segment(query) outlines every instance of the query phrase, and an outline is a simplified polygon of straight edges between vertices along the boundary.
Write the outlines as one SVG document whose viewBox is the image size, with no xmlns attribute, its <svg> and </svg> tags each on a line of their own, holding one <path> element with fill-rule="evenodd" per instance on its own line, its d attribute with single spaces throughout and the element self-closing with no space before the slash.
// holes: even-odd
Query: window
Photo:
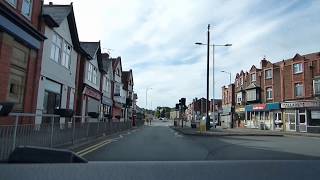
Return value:
<svg viewBox="0 0 320 180">
<path fill-rule="evenodd" d="M 96 67 L 93 67 L 92 80 L 92 81 L 95 85 L 97 82 L 97 71 Z"/>
<path fill-rule="evenodd" d="M 55 62 L 59 63 L 60 59 L 61 48 L 62 44 L 62 38 L 58 35 L 55 33 L 53 35 L 51 49 L 50 59 L 54 60 Z"/>
<path fill-rule="evenodd" d="M 88 77 L 87 75 L 88 81 L 90 81 L 91 83 L 92 79 L 93 67 L 93 66 L 94 65 L 90 64 L 88 66 Z"/>
<path fill-rule="evenodd" d="M 117 84 L 116 83 L 114 96 L 120 96 L 120 86 L 121 85 Z"/>
<path fill-rule="evenodd" d="M 303 72 L 302 63 L 296 63 L 298 64 L 294 64 L 293 67 L 293 73 L 295 74 L 302 73 Z"/>
<path fill-rule="evenodd" d="M 247 93 L 247 100 L 249 101 L 253 101 L 257 100 L 257 96 L 256 89 L 250 89 L 252 90 L 248 90 Z"/>
<path fill-rule="evenodd" d="M 17 0 L 6 0 L 9 4 L 15 7 L 16 7 L 17 3 Z"/>
<path fill-rule="evenodd" d="M 88 81 L 89 81 L 95 84 L 97 83 L 97 71 L 96 67 L 95 67 L 91 64 L 89 62 L 88 69 L 88 77 L 87 75 Z"/>
<path fill-rule="evenodd" d="M 31 18 L 32 8 L 32 0 L 23 0 L 21 12 L 22 12 L 22 14 L 28 18 Z"/>
<path fill-rule="evenodd" d="M 266 91 L 266 99 L 268 100 L 273 99 L 273 97 L 272 94 L 273 96 L 272 89 L 273 88 L 267 88 Z"/>
<path fill-rule="evenodd" d="M 303 84 L 302 83 L 299 83 L 295 84 L 295 95 L 296 97 L 300 97 L 303 96 Z"/>
<path fill-rule="evenodd" d="M 243 78 L 241 76 L 240 80 L 240 84 L 242 87 L 243 83 Z"/>
<path fill-rule="evenodd" d="M 240 81 L 236 80 L 236 87 L 239 87 L 239 82 Z"/>
<path fill-rule="evenodd" d="M 71 53 L 71 46 L 69 44 L 65 43 L 64 45 L 63 52 L 62 60 L 61 64 L 65 67 L 69 69 L 70 69 Z"/>
<path fill-rule="evenodd" d="M 255 82 L 256 80 L 256 74 L 254 73 L 252 74 L 251 75 L 251 82 Z"/>
<path fill-rule="evenodd" d="M 265 73 L 265 79 L 272 79 L 272 70 L 270 69 L 268 70 L 266 70 Z"/>
<path fill-rule="evenodd" d="M 316 79 L 313 81 L 314 93 L 316 95 L 320 95 L 320 79 Z"/>
<path fill-rule="evenodd" d="M 240 93 L 237 93 L 237 102 L 239 105 L 242 101 L 242 92 L 238 92 Z"/>
</svg>

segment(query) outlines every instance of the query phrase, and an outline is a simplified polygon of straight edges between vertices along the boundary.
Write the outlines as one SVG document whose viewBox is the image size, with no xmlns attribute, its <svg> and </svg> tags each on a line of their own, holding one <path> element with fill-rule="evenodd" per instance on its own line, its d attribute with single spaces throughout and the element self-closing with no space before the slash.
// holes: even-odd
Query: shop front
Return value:
<svg viewBox="0 0 320 180">
<path fill-rule="evenodd" d="M 285 122 L 285 126 L 284 130 L 288 131 L 305 132 L 316 133 L 320 133 L 320 101 L 318 100 L 307 100 L 303 101 L 289 101 L 282 103 L 281 102 L 281 107 L 283 110 L 283 118 Z"/>
<path fill-rule="evenodd" d="M 235 108 L 234 120 L 237 127 L 245 127 L 245 107 L 243 106 L 239 106 Z"/>
<path fill-rule="evenodd" d="M 221 125 L 222 128 L 231 128 L 235 127 L 233 125 L 233 114 L 231 105 L 225 105 L 223 106 L 222 107 L 222 111 L 220 115 Z"/>
<path fill-rule="evenodd" d="M 112 115 L 113 117 L 112 116 L 113 121 L 124 121 L 124 111 L 123 104 L 116 102 L 113 104 L 112 111 Z"/>
<path fill-rule="evenodd" d="M 247 105 L 245 108 L 246 115 L 246 119 L 245 126 L 248 128 L 257 128 L 265 130 L 281 130 L 283 125 L 281 115 L 280 103 L 269 103 L 265 104 L 259 104 Z"/>
<path fill-rule="evenodd" d="M 83 114 L 81 115 L 88 116 L 89 114 L 90 113 L 96 113 L 100 114 L 101 100 L 101 96 L 100 92 L 94 89 L 87 86 L 84 89 L 84 97 L 83 102 L 84 100 L 83 107 Z M 90 121 L 97 121 L 97 119 L 90 119 Z"/>
<path fill-rule="evenodd" d="M 111 120 L 112 116 L 112 99 L 109 98 L 105 96 L 103 96 L 101 100 L 101 105 L 102 103 L 101 110 L 101 115 L 105 118 L 103 119 Z"/>
</svg>

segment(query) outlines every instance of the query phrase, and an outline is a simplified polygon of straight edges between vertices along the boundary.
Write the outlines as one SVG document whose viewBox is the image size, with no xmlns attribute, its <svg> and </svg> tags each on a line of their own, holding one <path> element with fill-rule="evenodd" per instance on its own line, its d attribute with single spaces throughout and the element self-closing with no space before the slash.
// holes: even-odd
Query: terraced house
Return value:
<svg viewBox="0 0 320 180">
<path fill-rule="evenodd" d="M 0 74 L 0 101 L 8 101 L 16 103 L 13 110 L 14 112 L 35 113 L 36 109 L 38 89 L 38 85 L 40 77 L 40 73 L 42 54 L 42 48 L 45 37 L 42 31 L 40 19 L 42 2 L 39 0 L 0 0 L 0 65 L 1 69 Z M 12 124 L 14 121 L 8 118 L 0 120 L 0 124 Z M 18 123 L 34 123 L 34 119 L 22 118 Z"/>
<path fill-rule="evenodd" d="M 87 53 L 83 50 L 80 45 L 72 4 L 68 5 L 54 5 L 51 3 L 43 6 L 42 11 L 44 33 L 47 38 L 44 42 L 41 67 L 41 77 L 39 82 L 39 86 L 37 104 L 37 114 L 53 114 L 55 109 L 75 109 L 76 87 L 77 65 L 82 55 Z M 44 117 L 45 118 L 36 118 L 37 123 L 49 122 L 52 120 Z M 59 123 L 61 119 L 57 118 L 55 123 Z"/>
<path fill-rule="evenodd" d="M 315 132 L 320 133 L 320 52 L 303 55 L 297 54 L 292 58 L 274 63 L 272 63 L 264 58 L 260 63 L 260 69 L 253 65 L 248 73 L 242 71 L 236 76 L 235 83 L 235 93 L 236 101 L 235 110 L 237 117 L 242 123 L 244 127 L 286 131 L 309 132 Z"/>
</svg>

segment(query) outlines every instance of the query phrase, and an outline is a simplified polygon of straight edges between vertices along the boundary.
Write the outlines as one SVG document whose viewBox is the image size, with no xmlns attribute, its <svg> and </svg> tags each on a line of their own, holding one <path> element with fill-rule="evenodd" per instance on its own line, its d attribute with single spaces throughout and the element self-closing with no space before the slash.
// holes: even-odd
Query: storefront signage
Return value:
<svg viewBox="0 0 320 180">
<path fill-rule="evenodd" d="M 244 112 L 245 110 L 245 108 L 243 107 L 241 108 L 236 108 L 236 110 L 234 111 L 239 112 Z"/>
<path fill-rule="evenodd" d="M 100 100 L 101 99 L 101 95 L 98 93 L 88 88 L 85 88 L 85 94 L 98 100 Z"/>
<path fill-rule="evenodd" d="M 265 110 L 266 108 L 266 104 L 256 104 L 258 105 L 253 105 L 253 110 Z"/>
<path fill-rule="evenodd" d="M 298 101 L 294 102 L 289 102 L 281 103 L 281 108 L 293 108 L 308 107 L 320 107 L 320 101 Z"/>
</svg>

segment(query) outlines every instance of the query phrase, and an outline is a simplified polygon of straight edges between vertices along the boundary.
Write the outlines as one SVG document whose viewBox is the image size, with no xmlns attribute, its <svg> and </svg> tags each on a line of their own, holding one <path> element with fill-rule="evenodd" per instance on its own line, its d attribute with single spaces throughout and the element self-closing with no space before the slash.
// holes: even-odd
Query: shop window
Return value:
<svg viewBox="0 0 320 180">
<path fill-rule="evenodd" d="M 251 120 L 251 112 L 247 112 L 247 120 Z"/>
<path fill-rule="evenodd" d="M 308 118 L 311 120 L 308 120 L 308 125 L 313 126 L 320 126 L 320 111 L 316 111 L 312 110 L 312 112 L 311 110 L 309 114 L 308 112 Z"/>
<path fill-rule="evenodd" d="M 269 118 L 269 112 L 265 112 L 265 119 L 268 120 Z"/>
</svg>

